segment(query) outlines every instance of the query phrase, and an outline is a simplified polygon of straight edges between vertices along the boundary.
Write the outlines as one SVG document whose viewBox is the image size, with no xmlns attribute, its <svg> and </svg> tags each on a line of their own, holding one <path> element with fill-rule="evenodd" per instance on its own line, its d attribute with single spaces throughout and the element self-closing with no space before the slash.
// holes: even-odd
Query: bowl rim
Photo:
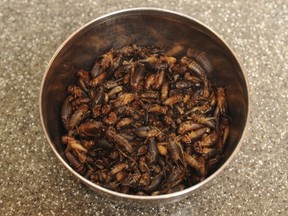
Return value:
<svg viewBox="0 0 288 216">
<path fill-rule="evenodd" d="M 41 84 L 39 98 L 39 104 L 40 116 L 41 124 L 45 134 L 45 136 L 50 146 L 57 157 L 62 163 L 70 172 L 84 183 L 89 186 L 111 196 L 111 195 L 120 198 L 128 199 L 132 201 L 146 201 L 162 201 L 179 197 L 187 196 L 197 189 L 202 188 L 202 186 L 206 184 L 216 177 L 220 173 L 222 172 L 233 159 L 239 150 L 243 142 L 248 129 L 247 130 L 250 117 L 250 93 L 249 86 L 246 72 L 243 67 L 237 56 L 234 52 L 221 36 L 209 27 L 196 19 L 192 17 L 182 13 L 171 10 L 153 7 L 138 7 L 132 8 L 119 10 L 102 15 L 83 25 L 75 31 L 66 39 L 62 43 L 55 52 L 49 62 L 44 73 Z M 43 90 L 48 73 L 54 61 L 57 57 L 59 53 L 66 44 L 75 36 L 84 29 L 95 22 L 96 22 L 114 15 L 126 13 L 131 12 L 158 12 L 176 15 L 176 16 L 185 18 L 194 22 L 206 29 L 222 42 L 226 47 L 227 51 L 231 53 L 234 58 L 239 66 L 244 78 L 244 82 L 246 86 L 247 94 L 247 115 L 244 128 L 237 145 L 231 154 L 221 166 L 213 173 L 208 177 L 202 181 L 192 186 L 181 191 L 176 192 L 168 194 L 152 196 L 143 196 L 126 194 L 110 190 L 100 186 L 94 183 L 77 173 L 60 155 L 54 146 L 48 135 L 44 122 L 42 110 L 42 102 Z"/>
</svg>

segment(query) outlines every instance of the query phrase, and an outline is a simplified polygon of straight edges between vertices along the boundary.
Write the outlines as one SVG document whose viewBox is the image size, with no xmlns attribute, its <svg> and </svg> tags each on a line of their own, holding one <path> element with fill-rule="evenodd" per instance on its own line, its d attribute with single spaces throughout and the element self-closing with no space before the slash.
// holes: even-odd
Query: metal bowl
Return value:
<svg viewBox="0 0 288 216">
<path fill-rule="evenodd" d="M 192 18 L 178 13 L 161 9 L 143 8 L 124 10 L 106 15 L 96 19 L 82 27 L 71 35 L 57 50 L 51 60 L 46 70 L 42 81 L 40 97 L 40 113 L 42 125 L 50 146 L 56 155 L 68 170 L 77 178 L 94 189 L 105 197 L 109 196 L 113 200 L 117 200 L 144 205 L 156 205 L 180 200 L 187 197 L 197 189 L 206 184 L 219 174 L 230 161 L 239 149 L 240 145 L 243 140 L 243 135 L 246 128 L 249 111 L 249 98 L 246 77 L 242 68 L 236 56 L 226 43 L 214 32 L 206 26 Z M 75 73 L 80 69 L 90 70 L 97 56 L 107 51 L 112 47 L 119 48 L 132 44 L 136 44 L 142 46 L 157 45 L 167 50 L 171 49 L 175 46 L 181 46 L 185 48 L 182 53 L 178 53 L 180 56 L 184 54 L 188 48 L 195 48 L 206 52 L 215 69 L 209 78 L 218 85 L 224 85 L 226 88 L 228 107 L 231 118 L 231 131 L 224 150 L 224 157 L 215 171 L 208 176 L 205 180 L 193 186 L 182 191 L 165 195 L 151 196 L 140 196 L 123 194 L 106 189 L 97 185 L 81 176 L 69 166 L 64 156 L 64 148 L 61 142 L 61 136 L 64 132 L 60 118 L 60 111 L 62 103 L 65 97 L 67 86 L 76 80 Z"/>
</svg>

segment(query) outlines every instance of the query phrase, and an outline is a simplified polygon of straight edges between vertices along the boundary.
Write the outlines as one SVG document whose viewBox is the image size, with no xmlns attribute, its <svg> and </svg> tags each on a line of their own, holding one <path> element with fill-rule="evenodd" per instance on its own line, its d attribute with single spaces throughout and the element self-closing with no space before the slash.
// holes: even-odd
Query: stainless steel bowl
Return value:
<svg viewBox="0 0 288 216">
<path fill-rule="evenodd" d="M 136 8 L 117 12 L 106 15 L 96 19 L 82 27 L 71 35 L 57 50 L 51 60 L 46 70 L 42 81 L 40 97 L 40 113 L 42 125 L 50 146 L 56 155 L 68 170 L 77 178 L 94 189 L 102 195 L 111 197 L 112 200 L 117 200 L 144 205 L 156 205 L 180 200 L 187 197 L 197 189 L 206 184 L 219 174 L 230 161 L 239 149 L 240 145 L 243 140 L 243 135 L 246 128 L 249 111 L 249 98 L 246 78 L 243 70 L 236 56 L 226 43 L 214 32 L 206 26 L 192 18 L 178 13 L 161 9 L 143 8 Z M 210 76 L 214 83 L 226 86 L 228 106 L 231 117 L 231 131 L 224 152 L 224 157 L 215 171 L 207 178 L 203 181 L 193 186 L 182 191 L 166 195 L 152 196 L 140 196 L 123 194 L 106 189 L 95 184 L 81 176 L 70 167 L 64 156 L 64 149 L 61 143 L 61 136 L 64 132 L 60 119 L 60 109 L 64 98 L 67 86 L 75 81 L 76 78 L 75 73 L 80 69 L 90 70 L 98 54 L 102 54 L 111 48 L 120 48 L 130 44 L 135 44 L 144 46 L 151 45 L 157 45 L 167 50 L 177 45 L 185 48 L 183 53 L 179 53 L 180 56 L 184 54 L 188 48 L 194 48 L 207 52 L 215 70 Z"/>
</svg>

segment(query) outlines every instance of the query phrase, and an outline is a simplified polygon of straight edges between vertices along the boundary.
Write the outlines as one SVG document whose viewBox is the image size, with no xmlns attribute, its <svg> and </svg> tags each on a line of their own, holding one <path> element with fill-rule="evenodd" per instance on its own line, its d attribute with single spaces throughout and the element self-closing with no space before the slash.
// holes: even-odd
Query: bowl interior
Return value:
<svg viewBox="0 0 288 216">
<path fill-rule="evenodd" d="M 147 10 L 136 10 L 113 14 L 94 21 L 90 23 L 67 39 L 56 53 L 49 66 L 46 71 L 42 85 L 41 104 L 41 108 L 43 124 L 49 140 L 61 157 L 65 160 L 63 152 L 64 150 L 61 141 L 61 136 L 64 132 L 60 118 L 60 112 L 63 101 L 66 95 L 66 87 L 76 80 L 76 72 L 80 69 L 90 70 L 97 56 L 102 54 L 112 48 L 120 48 L 126 45 L 136 44 L 141 46 L 156 45 L 168 50 L 177 45 L 184 46 L 183 52 L 178 53 L 178 57 L 184 56 L 188 48 L 195 48 L 206 52 L 215 69 L 213 73 L 209 75 L 213 82 L 217 84 L 226 86 L 228 105 L 229 111 L 231 118 L 231 129 L 222 164 L 226 161 L 236 148 L 244 130 L 246 124 L 248 112 L 248 94 L 244 76 L 241 67 L 233 54 L 224 42 L 216 35 L 204 26 L 195 21 L 183 16 L 163 11 Z"/>
</svg>

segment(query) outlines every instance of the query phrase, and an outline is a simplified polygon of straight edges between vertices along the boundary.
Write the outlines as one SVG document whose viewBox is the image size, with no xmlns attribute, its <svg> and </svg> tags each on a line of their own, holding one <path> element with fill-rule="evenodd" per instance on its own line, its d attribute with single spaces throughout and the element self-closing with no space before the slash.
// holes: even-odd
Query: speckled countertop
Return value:
<svg viewBox="0 0 288 216">
<path fill-rule="evenodd" d="M 288 0 L 232 1 L 228 0 L 172 1 L 155 0 L 103 1 L 92 0 L 88 1 L 62 0 L 43 1 L 15 0 L 14 1 L 2 0 L 0 4 L 0 48 L 1 52 L 0 63 L 0 207 L 0 215 L 148 215 L 287 215 L 288 209 L 288 132 L 288 96 Z M 197 191 L 189 198 L 178 203 L 152 208 L 137 208 L 112 203 L 97 196 L 95 192 L 83 185 L 71 175 L 55 156 L 47 142 L 40 124 L 38 106 L 38 99 L 41 80 L 48 62 L 59 45 L 74 31 L 87 22 L 103 14 L 121 9 L 142 6 L 159 7 L 177 11 L 192 16 L 209 26 L 223 37 L 237 54 L 247 72 L 251 98 L 251 116 L 249 130 L 240 152 L 224 172 L 213 180 L 211 187 Z"/>
</svg>

